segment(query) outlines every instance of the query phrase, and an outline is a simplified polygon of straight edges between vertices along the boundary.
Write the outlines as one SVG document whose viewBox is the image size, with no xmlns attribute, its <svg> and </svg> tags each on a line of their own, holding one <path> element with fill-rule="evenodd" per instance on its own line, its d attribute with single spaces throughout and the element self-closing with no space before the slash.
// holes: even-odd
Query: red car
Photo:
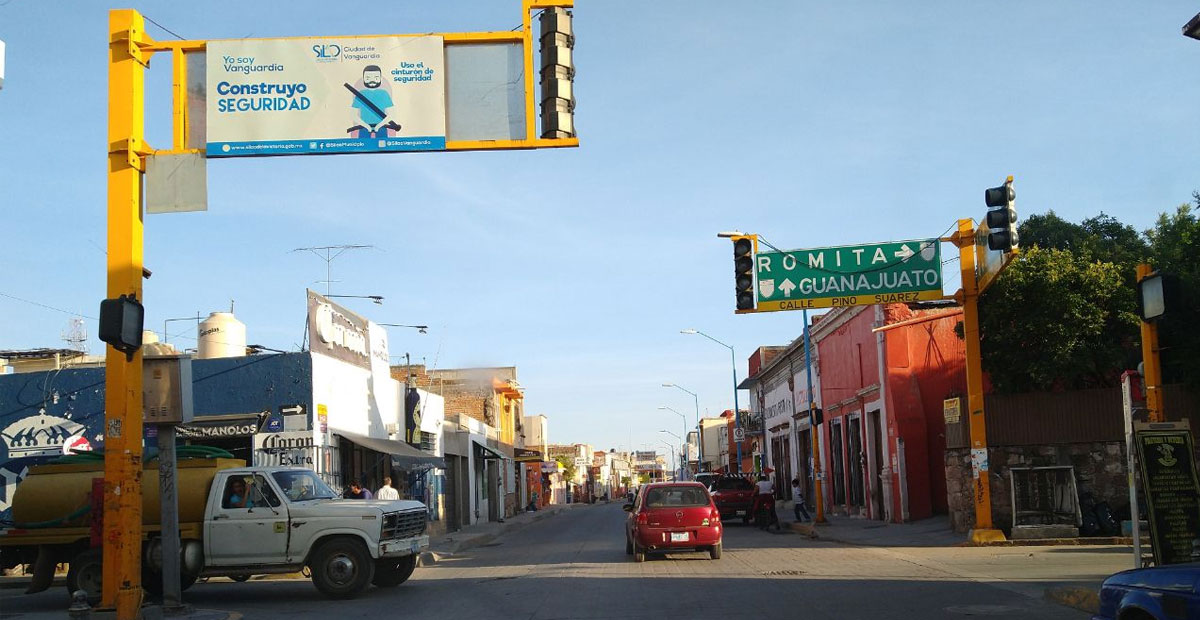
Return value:
<svg viewBox="0 0 1200 620">
<path fill-rule="evenodd" d="M 633 503 L 623 506 L 629 512 L 626 529 L 627 539 L 626 552 L 634 557 L 634 562 L 644 562 L 646 553 L 690 550 L 707 551 L 712 559 L 720 559 L 722 552 L 722 525 L 719 512 L 708 491 L 702 484 L 694 482 L 668 482 L 644 485 Z"/>
<path fill-rule="evenodd" d="M 726 476 L 715 480 L 710 488 L 714 502 L 723 518 L 741 517 L 744 523 L 748 523 L 752 516 L 752 512 L 756 495 L 756 486 L 747 478 L 740 476 Z"/>
</svg>

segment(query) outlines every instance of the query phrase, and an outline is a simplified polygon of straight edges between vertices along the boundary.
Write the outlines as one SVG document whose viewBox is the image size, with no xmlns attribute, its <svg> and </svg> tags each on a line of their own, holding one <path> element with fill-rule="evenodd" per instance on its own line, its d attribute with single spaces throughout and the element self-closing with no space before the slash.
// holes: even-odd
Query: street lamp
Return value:
<svg viewBox="0 0 1200 620">
<path fill-rule="evenodd" d="M 1200 41 L 1200 14 L 1198 14 L 1192 18 L 1183 26 L 1183 35 Z"/>
<path fill-rule="evenodd" d="M 705 333 L 698 330 L 689 328 L 681 330 L 680 334 L 696 335 L 700 335 L 730 350 L 733 376 L 733 387 L 735 422 L 735 427 L 741 429 L 740 418 L 740 410 L 738 402 L 738 393 L 737 366 L 736 355 L 733 347 L 712 337 Z M 737 472 L 741 472 L 740 471 L 742 461 L 741 442 L 735 442 L 737 446 Z"/>
<path fill-rule="evenodd" d="M 325 297 L 330 298 L 350 298 L 369 299 L 378 305 L 382 305 L 384 298 L 383 296 L 375 295 L 336 295 L 326 294 Z"/>
<path fill-rule="evenodd" d="M 695 407 L 696 425 L 698 432 L 698 458 L 697 471 L 699 472 L 704 459 L 703 448 L 702 435 L 700 423 L 698 402 L 698 398 L 697 394 L 683 387 L 673 383 L 663 383 L 662 387 L 672 387 L 677 388 L 693 396 Z"/>
<path fill-rule="evenodd" d="M 668 448 L 668 450 L 671 455 L 672 469 L 673 475 L 678 480 L 679 471 L 677 471 L 675 457 L 675 450 L 674 446 L 664 441 L 659 442 Z"/>
<path fill-rule="evenodd" d="M 681 417 L 683 424 L 684 433 L 686 434 L 686 430 L 687 426 L 686 421 L 686 416 L 680 412 L 670 407 L 666 406 L 659 406 L 658 409 L 661 410 L 667 410 Z M 684 452 L 683 456 L 685 463 L 688 459 L 688 450 L 686 447 L 682 449 Z"/>
<path fill-rule="evenodd" d="M 428 325 L 411 325 L 401 324 L 381 323 L 377 323 L 377 325 L 388 327 L 403 327 L 408 328 L 417 329 L 420 334 L 426 334 L 428 329 Z"/>
</svg>

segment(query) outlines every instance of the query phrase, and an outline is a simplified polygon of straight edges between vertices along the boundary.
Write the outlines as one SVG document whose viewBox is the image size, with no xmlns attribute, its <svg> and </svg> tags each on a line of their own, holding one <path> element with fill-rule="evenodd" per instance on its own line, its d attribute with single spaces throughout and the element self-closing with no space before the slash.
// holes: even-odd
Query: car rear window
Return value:
<svg viewBox="0 0 1200 620">
<path fill-rule="evenodd" d="M 715 487 L 718 490 L 751 490 L 755 487 L 750 482 L 750 481 L 743 478 L 722 478 L 716 482 Z"/>
<path fill-rule="evenodd" d="M 661 487 L 648 490 L 646 497 L 646 505 L 650 508 L 700 506 L 708 505 L 709 501 L 707 494 L 702 488 L 691 486 Z"/>
</svg>

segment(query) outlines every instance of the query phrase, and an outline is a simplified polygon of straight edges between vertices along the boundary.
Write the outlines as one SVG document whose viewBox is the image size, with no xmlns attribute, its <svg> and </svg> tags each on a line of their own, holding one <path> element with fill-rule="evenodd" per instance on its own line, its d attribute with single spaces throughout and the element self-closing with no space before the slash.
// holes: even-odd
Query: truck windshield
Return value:
<svg viewBox="0 0 1200 620">
<path fill-rule="evenodd" d="M 302 501 L 320 499 L 331 499 L 337 496 L 313 471 L 283 471 L 272 473 L 275 480 L 283 490 L 284 494 L 292 501 Z"/>
</svg>

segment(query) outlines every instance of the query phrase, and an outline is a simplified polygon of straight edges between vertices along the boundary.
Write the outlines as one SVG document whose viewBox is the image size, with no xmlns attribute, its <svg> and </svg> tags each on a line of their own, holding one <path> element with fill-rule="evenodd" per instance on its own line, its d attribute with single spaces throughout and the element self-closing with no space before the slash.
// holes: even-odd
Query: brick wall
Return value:
<svg viewBox="0 0 1200 620">
<path fill-rule="evenodd" d="M 1012 504 L 1009 469 L 1013 467 L 1072 465 L 1075 469 L 1076 484 L 1079 494 L 1091 493 L 1096 502 L 1107 502 L 1116 514 L 1129 505 L 1127 480 L 1125 447 L 1123 442 L 1088 442 L 1055 445 L 994 447 L 989 449 L 993 525 L 1009 534 L 1012 524 Z M 956 531 L 965 532 L 974 527 L 975 512 L 972 491 L 973 487 L 969 448 L 953 448 L 945 451 L 947 494 L 951 524 Z"/>
</svg>

